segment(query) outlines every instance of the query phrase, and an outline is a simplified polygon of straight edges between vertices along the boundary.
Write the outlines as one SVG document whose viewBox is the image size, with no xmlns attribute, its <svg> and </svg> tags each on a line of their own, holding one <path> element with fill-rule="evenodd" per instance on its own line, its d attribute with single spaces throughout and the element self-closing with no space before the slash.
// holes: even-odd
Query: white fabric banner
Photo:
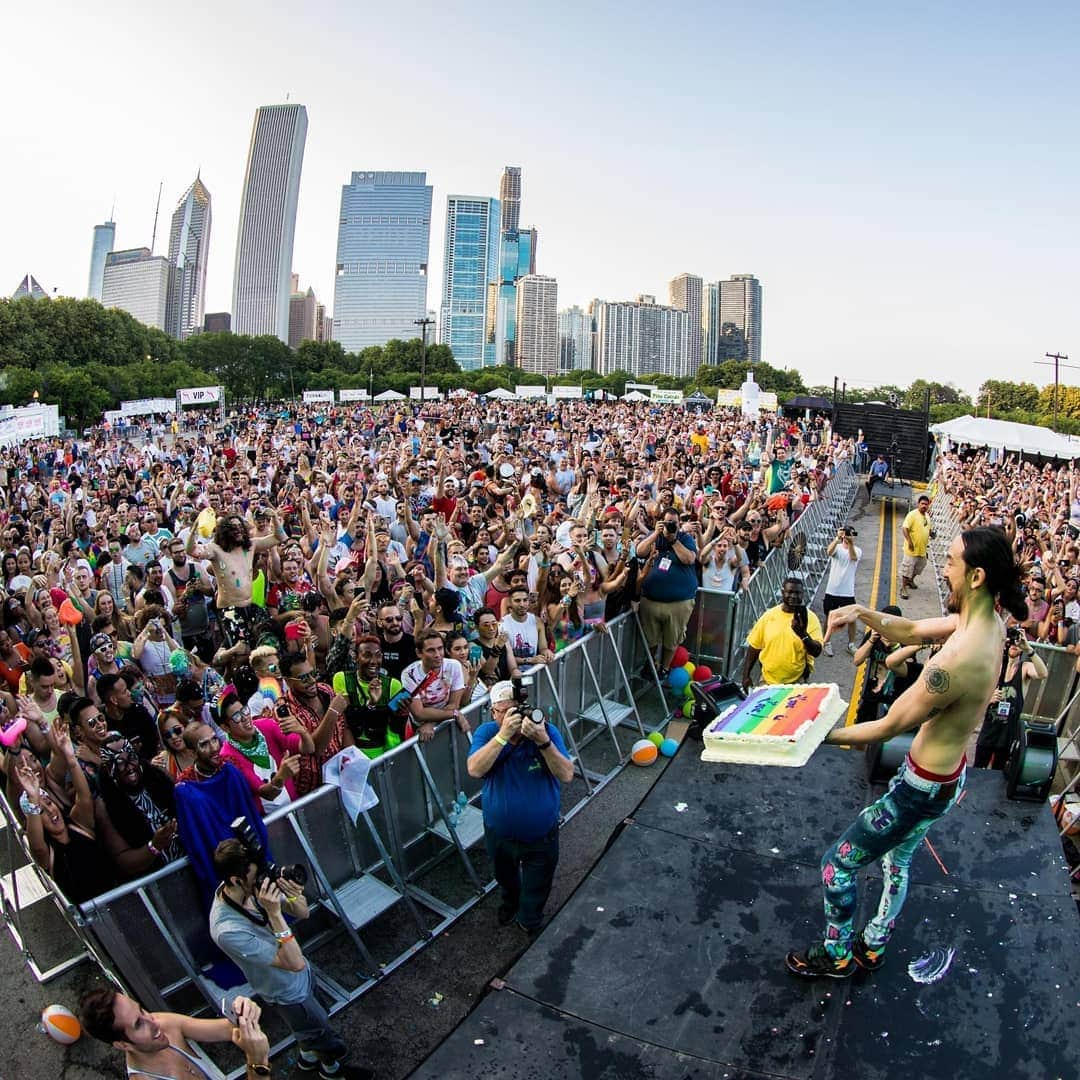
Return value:
<svg viewBox="0 0 1080 1080">
<path fill-rule="evenodd" d="M 354 824 L 360 813 L 378 805 L 378 797 L 366 781 L 373 761 L 355 747 L 347 747 L 326 762 L 323 767 L 323 781 L 339 787 L 342 803 L 349 818 Z"/>
<path fill-rule="evenodd" d="M 178 390 L 179 401 L 181 405 L 194 405 L 220 403 L 221 399 L 222 386 L 213 387 L 183 388 Z"/>
</svg>

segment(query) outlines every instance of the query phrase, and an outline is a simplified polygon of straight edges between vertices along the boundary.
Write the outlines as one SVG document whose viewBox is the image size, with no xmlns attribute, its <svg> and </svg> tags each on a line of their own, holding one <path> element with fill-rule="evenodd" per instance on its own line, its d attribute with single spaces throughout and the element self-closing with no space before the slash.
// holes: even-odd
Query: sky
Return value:
<svg viewBox="0 0 1080 1080">
<path fill-rule="evenodd" d="M 753 272 L 763 286 L 763 360 L 799 370 L 809 384 L 907 384 L 917 377 L 948 381 L 972 393 L 986 377 L 1047 383 L 1051 369 L 1035 365 L 1048 352 L 1071 353 L 1080 366 L 1077 203 L 1080 9 L 1072 5 L 781 3 L 575 3 L 354 5 L 192 0 L 181 7 L 114 0 L 91 6 L 60 0 L 48 5 L 21 5 L 6 18 L 0 78 L 8 106 L 0 183 L 0 294 L 8 295 L 28 271 L 61 295 L 86 296 L 92 229 L 115 209 L 118 248 L 150 245 L 159 183 L 164 182 L 155 252 L 166 254 L 170 213 L 199 170 L 214 200 L 207 311 L 229 310 L 241 186 L 255 108 L 288 100 L 306 105 L 309 124 L 294 245 L 294 269 L 331 309 L 340 189 L 354 170 L 424 170 L 434 188 L 428 307 L 439 308 L 447 194 L 496 195 L 503 165 L 523 167 L 522 223 L 539 229 L 538 272 L 557 277 L 560 307 L 651 293 L 666 301 L 668 281 L 684 271 L 712 280 Z M 1063 384 L 1080 385 L 1080 371 L 1062 369 Z"/>
</svg>

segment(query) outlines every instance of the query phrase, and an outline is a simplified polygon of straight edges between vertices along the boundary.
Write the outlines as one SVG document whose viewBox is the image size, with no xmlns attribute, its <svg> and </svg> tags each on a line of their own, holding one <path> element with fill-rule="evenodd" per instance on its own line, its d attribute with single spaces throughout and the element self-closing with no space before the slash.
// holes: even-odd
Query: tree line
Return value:
<svg viewBox="0 0 1080 1080">
<path fill-rule="evenodd" d="M 308 389 L 391 389 L 402 392 L 419 383 L 424 352 L 426 383 L 444 392 L 461 387 L 478 393 L 525 384 L 544 384 L 545 377 L 502 366 L 463 373 L 447 345 L 395 340 L 351 353 L 336 342 L 305 341 L 294 351 L 274 336 L 199 333 L 181 342 L 142 324 L 127 313 L 90 300 L 26 298 L 0 301 L 0 400 L 16 405 L 27 404 L 37 391 L 40 400 L 57 404 L 72 426 L 84 427 L 124 400 L 173 396 L 179 387 L 224 385 L 228 400 L 273 400 L 297 396 Z M 950 384 L 917 379 L 907 387 L 889 384 L 846 392 L 847 401 L 894 400 L 902 407 L 922 409 L 929 391 L 932 420 L 939 421 L 969 412 L 1028 423 L 1050 424 L 1053 388 L 988 379 L 974 401 Z M 580 384 L 587 393 L 600 390 L 622 396 L 627 381 L 648 382 L 665 389 L 702 390 L 712 396 L 717 388 L 739 388 L 751 366 L 747 360 L 729 359 L 701 366 L 692 377 L 575 371 L 547 380 L 552 384 Z M 760 388 L 776 393 L 781 401 L 807 392 L 832 399 L 832 386 L 807 386 L 798 371 L 758 362 L 752 370 Z M 1080 388 L 1062 387 L 1059 396 L 1059 429 L 1080 434 Z"/>
</svg>

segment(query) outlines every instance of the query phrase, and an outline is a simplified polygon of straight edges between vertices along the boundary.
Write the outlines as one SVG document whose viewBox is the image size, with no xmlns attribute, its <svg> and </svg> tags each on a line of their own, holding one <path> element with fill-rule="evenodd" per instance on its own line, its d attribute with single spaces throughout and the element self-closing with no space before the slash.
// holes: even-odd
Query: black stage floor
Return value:
<svg viewBox="0 0 1080 1080">
<path fill-rule="evenodd" d="M 778 1080 L 974 1078 L 1072 1078 L 1080 1075 L 1080 924 L 1049 808 L 1005 800 L 1001 774 L 971 771 L 966 797 L 929 835 L 947 874 L 923 846 L 915 857 L 907 904 L 882 969 L 843 980 L 804 981 L 786 973 L 784 953 L 822 934 L 819 855 L 872 795 L 859 753 L 823 746 L 803 770 L 702 764 L 688 742 L 582 884 L 533 945 L 413 1077 L 449 1080 L 483 1077 L 683 1080 L 771 1078 Z M 908 965 L 927 956 L 940 958 L 955 952 L 945 975 L 929 985 L 914 981 Z M 881 877 L 874 866 L 860 892 L 861 917 L 876 905 Z"/>
</svg>

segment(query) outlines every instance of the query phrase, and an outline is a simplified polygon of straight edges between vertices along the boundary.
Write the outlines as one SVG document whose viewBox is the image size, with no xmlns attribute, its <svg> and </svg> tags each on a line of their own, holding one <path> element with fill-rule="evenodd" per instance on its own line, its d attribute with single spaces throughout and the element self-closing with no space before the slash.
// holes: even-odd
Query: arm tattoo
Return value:
<svg viewBox="0 0 1080 1080">
<path fill-rule="evenodd" d="M 926 689 L 929 694 L 944 694 L 948 692 L 950 684 L 950 678 L 948 673 L 943 667 L 929 666 L 925 669 L 924 678 Z"/>
</svg>

